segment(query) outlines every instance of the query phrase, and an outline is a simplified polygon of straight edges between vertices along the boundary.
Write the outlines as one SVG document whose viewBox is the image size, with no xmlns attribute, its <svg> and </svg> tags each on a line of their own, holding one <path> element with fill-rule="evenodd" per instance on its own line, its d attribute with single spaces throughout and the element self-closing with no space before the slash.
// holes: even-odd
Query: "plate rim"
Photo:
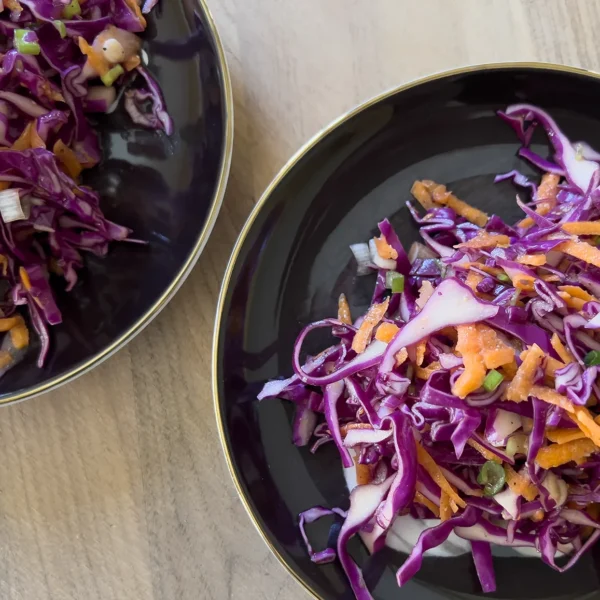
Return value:
<svg viewBox="0 0 600 600">
<path fill-rule="evenodd" d="M 225 131 L 223 152 L 221 158 L 218 177 L 209 212 L 194 246 L 183 264 L 171 282 L 149 309 L 113 342 L 90 358 L 59 375 L 32 387 L 7 395 L 0 399 L 0 407 L 13 405 L 55 389 L 78 378 L 103 362 L 121 349 L 137 335 L 161 312 L 174 296 L 189 275 L 199 258 L 209 238 L 222 205 L 230 170 L 233 148 L 234 122 L 234 110 L 232 86 L 229 67 L 223 45 L 214 19 L 205 0 L 192 0 L 203 16 L 202 24 L 209 32 L 214 45 L 222 83 L 221 95 L 224 106 Z"/>
<path fill-rule="evenodd" d="M 578 75 L 600 81 L 600 73 L 585 68 L 548 62 L 527 61 L 480 63 L 432 73 L 393 87 L 371 97 L 348 110 L 322 128 L 300 147 L 283 166 L 268 185 L 250 212 L 236 240 L 224 273 L 217 304 L 213 334 L 211 360 L 213 402 L 219 439 L 227 467 L 237 493 L 248 516 L 264 542 L 280 564 L 307 593 L 315 600 L 327 600 L 299 575 L 272 543 L 268 532 L 261 525 L 241 485 L 225 433 L 225 426 L 219 393 L 219 359 L 219 342 L 225 302 L 232 279 L 232 275 L 236 265 L 242 248 L 260 212 L 281 182 L 305 156 L 321 141 L 336 129 L 354 117 L 376 104 L 400 92 L 434 81 L 462 74 L 489 70 L 516 69 L 530 69 Z"/>
</svg>

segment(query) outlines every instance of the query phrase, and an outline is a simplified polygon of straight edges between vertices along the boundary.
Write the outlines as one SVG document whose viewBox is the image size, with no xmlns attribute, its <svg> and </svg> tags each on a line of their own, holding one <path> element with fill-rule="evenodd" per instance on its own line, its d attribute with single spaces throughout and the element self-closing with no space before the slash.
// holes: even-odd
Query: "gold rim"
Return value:
<svg viewBox="0 0 600 600">
<path fill-rule="evenodd" d="M 231 162 L 233 143 L 233 97 L 230 76 L 225 53 L 214 20 L 205 0 L 195 0 L 204 16 L 203 24 L 208 30 L 214 42 L 223 85 L 223 98 L 225 109 L 225 137 L 218 181 L 208 216 L 196 243 L 190 254 L 172 282 L 148 311 L 141 317 L 123 334 L 109 346 L 82 364 L 61 375 L 30 389 L 0 399 L 0 405 L 13 404 L 33 397 L 56 388 L 71 381 L 87 372 L 111 356 L 145 328 L 168 303 L 186 279 L 199 257 L 210 235 L 222 204 Z"/>
<path fill-rule="evenodd" d="M 325 600 L 311 586 L 299 576 L 272 543 L 266 530 L 262 528 L 241 485 L 225 435 L 223 415 L 221 410 L 219 394 L 218 367 L 218 345 L 225 301 L 235 266 L 242 247 L 259 213 L 275 189 L 303 157 L 333 130 L 370 107 L 400 92 L 432 81 L 470 72 L 511 68 L 527 68 L 575 74 L 600 79 L 600 74 L 580 68 L 549 63 L 527 62 L 509 62 L 507 63 L 493 63 L 474 65 L 436 73 L 393 88 L 373 97 L 342 115 L 316 134 L 290 158 L 266 189 L 252 210 L 239 235 L 226 268 L 218 300 L 212 350 L 212 379 L 213 397 L 219 437 L 227 465 L 235 487 L 251 521 L 266 544 L 282 565 L 305 590 L 316 600 Z"/>
</svg>

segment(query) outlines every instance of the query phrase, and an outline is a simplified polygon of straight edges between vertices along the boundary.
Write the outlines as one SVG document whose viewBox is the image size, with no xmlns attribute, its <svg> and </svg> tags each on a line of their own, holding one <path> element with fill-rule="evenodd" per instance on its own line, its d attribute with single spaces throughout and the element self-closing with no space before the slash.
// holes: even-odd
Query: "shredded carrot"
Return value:
<svg viewBox="0 0 600 600">
<path fill-rule="evenodd" d="M 516 262 L 526 265 L 535 266 L 541 266 L 546 264 L 547 260 L 545 255 L 541 254 L 534 254 L 532 255 L 524 255 L 516 259 Z"/>
<path fill-rule="evenodd" d="M 78 42 L 80 50 L 87 58 L 89 64 L 99 76 L 105 75 L 110 69 L 110 64 L 101 52 L 96 52 L 92 46 L 91 47 L 84 38 L 80 36 Z"/>
<path fill-rule="evenodd" d="M 483 212 L 471 206 L 465 202 L 459 199 L 451 193 L 446 190 L 445 186 L 439 185 L 434 189 L 433 196 L 434 202 L 444 205 L 452 209 L 460 216 L 480 227 L 484 227 L 487 223 L 489 216 Z"/>
<path fill-rule="evenodd" d="M 441 369 L 441 365 L 438 360 L 431 363 L 426 367 L 417 367 L 415 371 L 416 377 L 420 379 L 427 380 L 435 372 Z"/>
<path fill-rule="evenodd" d="M 439 513 L 441 521 L 446 521 L 452 517 L 452 510 L 450 506 L 450 496 L 446 492 L 442 490 L 441 492 L 440 501 Z"/>
<path fill-rule="evenodd" d="M 571 222 L 565 223 L 560 227 L 567 233 L 573 235 L 600 235 L 600 221 L 581 221 L 577 222 Z"/>
<path fill-rule="evenodd" d="M 517 402 L 526 401 L 529 395 L 531 387 L 535 380 L 537 370 L 540 366 L 545 355 L 536 343 L 529 350 L 525 358 L 519 367 L 515 376 L 506 390 L 506 399 L 512 401 Z"/>
<path fill-rule="evenodd" d="M 406 348 L 402 348 L 395 356 L 396 362 L 396 367 L 400 366 L 407 360 L 408 356 L 408 352 Z"/>
<path fill-rule="evenodd" d="M 126 71 L 131 71 L 136 68 L 141 64 L 141 60 L 139 56 L 136 55 L 124 61 L 122 64 Z"/>
<path fill-rule="evenodd" d="M 565 367 L 565 364 L 549 356 L 546 356 L 545 361 L 545 375 L 554 378 L 556 371 L 560 369 Z"/>
<path fill-rule="evenodd" d="M 557 250 L 600 268 L 600 250 L 596 247 L 592 246 L 586 242 L 577 241 L 573 240 L 569 240 L 560 244 L 556 249 Z"/>
<path fill-rule="evenodd" d="M 550 388 L 543 386 L 534 385 L 530 387 L 529 395 L 533 396 L 548 403 L 562 408 L 567 412 L 571 414 L 575 413 L 574 405 L 569 401 L 567 397 L 562 395 Z"/>
<path fill-rule="evenodd" d="M 387 343 L 391 341 L 399 330 L 399 327 L 391 323 L 384 322 L 379 325 L 376 331 L 375 336 L 377 340 Z"/>
<path fill-rule="evenodd" d="M 600 425 L 594 421 L 594 419 L 588 409 L 584 406 L 574 406 L 573 410 L 575 418 L 571 417 L 571 418 L 586 435 L 589 438 L 593 441 L 596 446 L 600 446 Z"/>
<path fill-rule="evenodd" d="M 0 318 L 0 332 L 5 332 L 15 327 L 19 324 L 19 317 L 9 317 L 7 318 Z"/>
<path fill-rule="evenodd" d="M 352 344 L 352 349 L 358 354 L 364 352 L 369 342 L 374 327 L 379 323 L 386 313 L 389 303 L 389 298 L 379 304 L 375 304 L 370 307 L 359 329 L 355 335 Z"/>
<path fill-rule="evenodd" d="M 457 244 L 454 248 L 470 248 L 475 249 L 501 247 L 506 247 L 510 245 L 510 239 L 508 236 L 501 234 L 490 233 L 483 231 L 479 231 L 477 235 L 469 241 Z"/>
<path fill-rule="evenodd" d="M 355 461 L 355 468 L 357 484 L 360 485 L 364 485 L 370 483 L 372 474 L 372 470 L 369 465 L 359 463 Z"/>
<path fill-rule="evenodd" d="M 4 368 L 7 367 L 12 363 L 13 359 L 9 351 L 0 351 L 0 368 Z"/>
<path fill-rule="evenodd" d="M 569 294 L 565 292 L 559 291 L 558 290 L 557 295 L 564 300 L 566 305 L 571 308 L 573 308 L 579 311 L 582 310 L 586 302 L 582 299 L 573 297 Z"/>
<path fill-rule="evenodd" d="M 520 290 L 529 292 L 534 291 L 534 287 L 535 277 L 525 274 L 518 273 L 511 279 L 514 287 Z"/>
<path fill-rule="evenodd" d="M 12 150 L 23 151 L 31 148 L 31 132 L 34 127 L 35 121 L 30 121 L 26 126 L 19 137 L 14 142 L 11 147 Z"/>
<path fill-rule="evenodd" d="M 545 433 L 546 438 L 552 442 L 559 444 L 564 444 L 564 443 L 584 438 L 586 437 L 582 431 L 578 429 L 570 429 L 548 428 Z"/>
<path fill-rule="evenodd" d="M 338 320 L 346 324 L 351 325 L 352 321 L 350 307 L 345 294 L 341 293 L 338 300 Z"/>
<path fill-rule="evenodd" d="M 477 287 L 482 280 L 483 280 L 483 276 L 475 271 L 469 271 L 465 283 L 466 285 L 471 288 L 474 293 L 477 294 Z"/>
<path fill-rule="evenodd" d="M 514 378 L 518 370 L 518 367 L 515 359 L 509 363 L 505 364 L 498 369 L 507 381 L 512 381 Z"/>
<path fill-rule="evenodd" d="M 82 172 L 83 168 L 75 153 L 59 139 L 54 145 L 53 152 L 67 172 L 73 179 L 77 179 Z"/>
<path fill-rule="evenodd" d="M 539 278 L 546 282 L 556 282 L 560 281 L 560 277 L 556 275 L 552 274 L 548 275 L 543 275 Z"/>
<path fill-rule="evenodd" d="M 547 173 L 542 176 L 542 178 L 537 193 L 537 198 L 540 202 L 537 204 L 536 213 L 542 216 L 546 215 L 555 207 L 558 190 L 558 186 L 560 179 L 558 175 Z M 527 217 L 518 224 L 519 227 L 529 227 L 535 223 L 531 217 Z"/>
<path fill-rule="evenodd" d="M 506 478 L 506 482 L 510 489 L 516 494 L 524 497 L 529 502 L 533 501 L 539 493 L 537 487 L 526 477 L 518 473 L 509 465 L 504 465 L 504 467 Z"/>
<path fill-rule="evenodd" d="M 534 522 L 538 522 L 542 521 L 545 517 L 545 513 L 542 509 L 538 509 L 531 517 L 531 518 Z"/>
<path fill-rule="evenodd" d="M 501 464 L 502 460 L 495 454 L 480 444 L 475 440 L 469 438 L 466 443 L 479 452 L 486 460 L 495 462 Z"/>
<path fill-rule="evenodd" d="M 600 450 L 590 439 L 585 438 L 574 440 L 560 444 L 554 444 L 540 449 L 536 457 L 536 461 L 538 465 L 545 469 L 555 468 L 571 461 L 579 461 Z"/>
<path fill-rule="evenodd" d="M 20 267 L 19 270 L 19 275 L 22 283 L 25 288 L 26 291 L 30 291 L 32 287 L 31 284 L 28 273 L 24 267 Z"/>
<path fill-rule="evenodd" d="M 426 303 L 433 294 L 434 290 L 432 283 L 428 280 L 424 280 L 421 285 L 419 292 L 419 296 L 415 301 L 417 306 L 422 309 Z"/>
<path fill-rule="evenodd" d="M 23 318 L 19 316 L 15 318 L 17 319 L 17 323 L 14 327 L 10 329 L 11 342 L 16 349 L 23 349 L 29 345 L 29 331 L 27 327 Z"/>
<path fill-rule="evenodd" d="M 436 206 L 432 199 L 429 191 L 422 181 L 415 181 L 411 189 L 411 193 L 413 196 L 421 205 L 426 211 L 428 211 L 435 208 Z"/>
<path fill-rule="evenodd" d="M 574 362 L 574 358 L 570 351 L 565 347 L 556 333 L 553 333 L 551 340 L 551 344 L 553 348 L 564 363 L 567 364 Z"/>
<path fill-rule="evenodd" d="M 598 299 L 580 287 L 572 285 L 563 285 L 558 287 L 558 289 L 569 294 L 572 297 L 581 299 L 587 301 L 598 301 Z"/>
<path fill-rule="evenodd" d="M 22 12 L 23 9 L 18 0 L 4 0 L 3 4 L 7 7 L 10 11 L 18 13 Z"/>
<path fill-rule="evenodd" d="M 416 357 L 415 362 L 418 367 L 422 366 L 425 356 L 426 349 L 427 345 L 427 339 L 424 339 L 416 345 Z"/>
<path fill-rule="evenodd" d="M 506 364 L 510 364 L 514 361 L 515 355 L 514 349 L 503 341 L 495 330 L 488 326 L 480 323 L 476 325 L 480 340 L 481 353 L 486 369 L 495 369 Z"/>
<path fill-rule="evenodd" d="M 420 443 L 416 443 L 417 455 L 418 461 L 432 478 L 437 485 L 459 506 L 463 508 L 466 507 L 466 503 L 458 494 L 452 485 L 447 480 L 444 476 L 439 467 L 425 449 Z"/>
<path fill-rule="evenodd" d="M 382 259 L 391 259 L 396 260 L 398 257 L 398 253 L 392 246 L 388 244 L 384 234 L 379 237 L 375 237 L 374 240 L 377 252 Z"/>
<path fill-rule="evenodd" d="M 458 340 L 456 346 L 456 351 L 462 355 L 465 369 L 455 382 L 452 388 L 452 393 L 457 396 L 464 399 L 470 393 L 481 387 L 486 376 L 486 370 L 484 362 L 481 358 L 480 354 L 482 350 L 479 332 L 475 324 L 457 326 Z"/>
<path fill-rule="evenodd" d="M 440 517 L 440 508 L 428 498 L 419 491 L 415 491 L 414 501 L 419 503 L 426 507 L 438 518 Z"/>
</svg>

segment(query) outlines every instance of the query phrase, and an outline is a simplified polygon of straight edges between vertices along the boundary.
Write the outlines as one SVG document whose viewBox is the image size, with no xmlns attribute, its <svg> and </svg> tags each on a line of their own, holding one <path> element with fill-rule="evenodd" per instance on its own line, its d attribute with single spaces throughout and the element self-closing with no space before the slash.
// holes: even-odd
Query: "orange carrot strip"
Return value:
<svg viewBox="0 0 600 600">
<path fill-rule="evenodd" d="M 13 360 L 11 354 L 7 351 L 0 351 L 0 368 L 4 368 L 9 366 L 12 362 Z"/>
<path fill-rule="evenodd" d="M 545 433 L 546 438 L 552 442 L 559 444 L 563 444 L 567 442 L 578 440 L 586 437 L 582 431 L 578 429 L 570 429 L 548 428 Z"/>
<path fill-rule="evenodd" d="M 572 415 L 570 415 L 571 418 L 586 435 L 589 438 L 593 441 L 596 446 L 600 446 L 600 425 L 595 422 L 589 410 L 584 406 L 574 406 L 573 410 L 575 417 L 574 419 Z"/>
<path fill-rule="evenodd" d="M 140 22 L 143 28 L 146 29 L 147 23 L 136 0 L 124 0 L 128 6 L 132 11 Z"/>
<path fill-rule="evenodd" d="M 466 285 L 471 288 L 474 293 L 477 294 L 477 286 L 483 279 L 482 275 L 474 271 L 468 271 L 467 278 L 465 282 Z"/>
<path fill-rule="evenodd" d="M 450 497 L 446 492 L 442 490 L 441 492 L 440 501 L 439 513 L 441 521 L 446 521 L 452 517 L 452 510 L 450 506 Z"/>
<path fill-rule="evenodd" d="M 26 291 L 30 291 L 32 286 L 27 272 L 25 268 L 20 266 L 19 271 L 19 275 L 22 283 L 26 290 Z"/>
<path fill-rule="evenodd" d="M 418 367 L 422 366 L 425 356 L 427 342 L 426 338 L 417 344 L 416 349 L 416 358 L 415 362 Z"/>
<path fill-rule="evenodd" d="M 560 278 L 556 275 L 553 274 L 549 275 L 543 275 L 539 278 L 546 282 L 556 282 L 560 281 Z"/>
<path fill-rule="evenodd" d="M 535 290 L 534 286 L 535 278 L 529 275 L 519 273 L 514 276 L 512 280 L 513 286 L 517 289 L 530 292 Z"/>
<path fill-rule="evenodd" d="M 562 225 L 561 228 L 567 233 L 573 235 L 600 235 L 600 221 L 582 221 L 578 222 L 569 222 Z"/>
<path fill-rule="evenodd" d="M 488 326 L 480 323 L 476 325 L 480 338 L 481 354 L 487 369 L 495 369 L 506 364 L 510 364 L 514 361 L 515 353 L 514 349 L 503 341 L 495 330 Z"/>
<path fill-rule="evenodd" d="M 561 359 L 565 364 L 569 364 L 575 360 L 573 356 L 569 350 L 563 345 L 560 339 L 556 333 L 553 333 L 551 340 L 551 344 L 553 348 Z"/>
<path fill-rule="evenodd" d="M 64 167 L 67 172 L 73 179 L 77 179 L 82 172 L 83 168 L 75 153 L 59 139 L 54 145 L 53 152 Z"/>
<path fill-rule="evenodd" d="M 419 503 L 426 507 L 438 518 L 440 517 L 440 508 L 428 498 L 418 491 L 415 491 L 414 501 Z"/>
<path fill-rule="evenodd" d="M 93 47 L 89 45 L 83 37 L 79 37 L 78 42 L 80 50 L 87 58 L 89 64 L 96 72 L 100 76 L 106 75 L 110 69 L 110 65 L 102 53 L 95 51 Z"/>
<path fill-rule="evenodd" d="M 411 193 L 413 196 L 421 205 L 426 211 L 430 210 L 436 207 L 436 206 L 432 199 L 429 191 L 422 181 L 415 181 L 411 189 Z"/>
<path fill-rule="evenodd" d="M 396 366 L 400 366 L 407 360 L 408 356 L 408 352 L 406 348 L 402 348 L 395 356 L 396 362 Z"/>
<path fill-rule="evenodd" d="M 587 301 L 598 301 L 598 299 L 580 287 L 572 285 L 563 285 L 558 287 L 558 289 L 569 294 L 572 297 L 581 299 Z"/>
<path fill-rule="evenodd" d="M 375 338 L 380 341 L 387 343 L 391 341 L 399 330 L 399 327 L 391 323 L 381 323 L 377 329 L 375 334 Z"/>
<path fill-rule="evenodd" d="M 8 8 L 10 11 L 18 13 L 22 12 L 23 9 L 18 0 L 4 0 L 4 6 Z"/>
<path fill-rule="evenodd" d="M 16 349 L 23 349 L 29 345 L 29 331 L 22 317 L 17 317 L 18 323 L 14 327 L 10 329 L 11 342 Z"/>
<path fill-rule="evenodd" d="M 579 298 L 573 297 L 569 294 L 565 292 L 559 291 L 558 290 L 557 295 L 563 299 L 568 307 L 573 308 L 579 311 L 582 310 L 586 302 Z"/>
<path fill-rule="evenodd" d="M 509 385 L 506 391 L 506 399 L 512 401 L 517 402 L 526 401 L 530 393 L 531 386 L 533 385 L 537 371 L 545 355 L 541 349 L 535 343 L 530 349 L 522 363 L 518 369 L 516 375 Z"/>
<path fill-rule="evenodd" d="M 547 260 L 545 255 L 541 254 L 535 254 L 531 255 L 524 255 L 516 259 L 517 263 L 533 266 L 541 266 L 545 264 Z"/>
<path fill-rule="evenodd" d="M 11 146 L 12 150 L 23 151 L 31 148 L 31 131 L 34 125 L 35 121 L 30 121 L 26 126 L 20 135 Z"/>
<path fill-rule="evenodd" d="M 417 455 L 418 462 L 428 473 L 439 487 L 443 491 L 459 506 L 463 508 L 466 507 L 466 503 L 458 494 L 452 485 L 447 480 L 444 476 L 439 467 L 425 449 L 420 443 L 416 443 Z"/>
<path fill-rule="evenodd" d="M 345 294 L 341 293 L 338 300 L 338 320 L 345 324 L 352 325 L 351 313 L 349 305 Z"/>
<path fill-rule="evenodd" d="M 426 380 L 435 372 L 441 369 L 441 365 L 440 365 L 439 361 L 434 361 L 436 362 L 431 363 L 426 367 L 417 367 L 415 371 L 417 378 L 421 379 Z"/>
<path fill-rule="evenodd" d="M 510 244 L 510 239 L 508 236 L 501 234 L 489 233 L 481 230 L 476 236 L 469 241 L 457 244 L 454 248 L 470 248 L 474 249 L 487 248 L 491 248 L 499 246 L 506 247 Z"/>
<path fill-rule="evenodd" d="M 433 195 L 433 200 L 437 203 L 447 206 L 455 211 L 458 215 L 475 224 L 481 227 L 486 225 L 489 218 L 487 214 L 471 206 L 458 198 L 449 192 L 447 192 L 445 186 L 440 185 L 435 188 Z"/>
<path fill-rule="evenodd" d="M 140 57 L 136 55 L 124 61 L 122 64 L 126 71 L 130 71 L 136 68 L 141 64 L 141 61 Z"/>
<path fill-rule="evenodd" d="M 355 334 L 352 345 L 352 349 L 359 354 L 365 351 L 372 332 L 375 326 L 379 323 L 386 313 L 389 303 L 389 298 L 379 304 L 375 304 L 370 307 L 359 329 Z"/>
<path fill-rule="evenodd" d="M 506 478 L 506 482 L 510 489 L 516 494 L 524 497 L 529 502 L 533 501 L 539 493 L 537 487 L 526 477 L 518 473 L 509 465 L 505 465 L 504 467 Z"/>
<path fill-rule="evenodd" d="M 0 318 L 0 332 L 5 332 L 10 330 L 15 327 L 19 324 L 19 317 L 11 317 L 7 318 Z"/>
<path fill-rule="evenodd" d="M 388 244 L 386 239 L 383 234 L 379 237 L 375 237 L 374 240 L 377 252 L 382 259 L 391 259 L 396 260 L 398 257 L 398 253 L 393 247 Z"/>
<path fill-rule="evenodd" d="M 562 408 L 571 415 L 575 414 L 575 410 L 574 406 L 567 397 L 560 394 L 554 390 L 544 386 L 534 385 L 529 388 L 529 395 L 533 396 L 548 403 Z"/>
<path fill-rule="evenodd" d="M 502 460 L 496 455 L 480 444 L 475 440 L 469 438 L 466 443 L 479 452 L 487 460 L 502 464 Z"/>
<path fill-rule="evenodd" d="M 544 370 L 546 375 L 550 377 L 554 377 L 557 370 L 564 368 L 565 364 L 549 356 L 546 356 L 545 363 L 545 368 Z"/>
<path fill-rule="evenodd" d="M 507 381 L 512 381 L 514 378 L 518 370 L 516 360 L 513 359 L 513 361 L 509 363 L 505 364 L 499 368 L 499 370 Z"/>
<path fill-rule="evenodd" d="M 543 216 L 547 214 L 555 207 L 560 177 L 557 175 L 547 173 L 542 176 L 542 179 L 538 188 L 537 199 L 543 201 L 538 203 L 536 209 L 536 213 Z M 518 224 L 519 227 L 529 227 L 535 223 L 531 217 L 527 217 Z"/>
<path fill-rule="evenodd" d="M 545 469 L 555 468 L 571 461 L 579 461 L 600 450 L 590 439 L 584 438 L 560 444 L 554 444 L 540 449 L 535 459 L 537 464 Z"/>
<path fill-rule="evenodd" d="M 597 267 L 600 267 L 600 250 L 596 247 L 592 246 L 586 242 L 577 241 L 573 240 L 569 240 L 556 247 L 556 250 L 561 251 L 580 260 L 582 260 Z"/>
<path fill-rule="evenodd" d="M 465 368 L 454 384 L 452 389 L 452 393 L 460 398 L 464 398 L 470 393 L 482 386 L 486 375 L 486 370 L 484 362 L 480 355 L 482 349 L 481 344 L 481 338 L 478 330 L 475 324 L 457 326 L 458 340 L 456 346 L 456 351 L 462 355 Z"/>
</svg>

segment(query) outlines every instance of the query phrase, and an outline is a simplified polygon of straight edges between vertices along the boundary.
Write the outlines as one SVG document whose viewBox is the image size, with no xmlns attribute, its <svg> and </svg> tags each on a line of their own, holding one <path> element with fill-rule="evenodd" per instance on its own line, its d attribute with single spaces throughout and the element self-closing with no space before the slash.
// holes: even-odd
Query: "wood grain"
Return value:
<svg viewBox="0 0 600 600">
<path fill-rule="evenodd" d="M 125 349 L 86 376 L 53 393 L 0 411 L 0 428 L 3 451 L 0 470 L 0 598 L 12 600 L 92 600 L 303 599 L 307 595 L 268 552 L 239 503 L 222 457 L 214 420 L 209 374 L 213 318 L 220 281 L 234 240 L 255 200 L 291 154 L 329 121 L 361 101 L 388 88 L 429 73 L 468 64 L 496 61 L 553 61 L 600 70 L 597 35 L 600 24 L 600 6 L 593 0 L 244 0 L 209 1 L 226 46 L 233 79 L 236 116 L 236 141 L 230 184 L 224 206 L 211 239 L 192 276 L 166 310 Z"/>
</svg>

